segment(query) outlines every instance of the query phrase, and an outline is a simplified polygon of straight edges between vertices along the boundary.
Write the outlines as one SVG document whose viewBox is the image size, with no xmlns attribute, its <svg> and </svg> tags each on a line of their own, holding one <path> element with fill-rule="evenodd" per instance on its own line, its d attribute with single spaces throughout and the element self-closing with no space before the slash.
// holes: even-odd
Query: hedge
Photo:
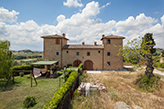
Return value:
<svg viewBox="0 0 164 109">
<path fill-rule="evenodd" d="M 32 66 L 30 65 L 23 65 L 21 66 L 16 66 L 12 67 L 12 70 L 32 70 Z M 44 66 L 36 65 L 33 66 L 36 68 L 44 68 Z"/>
<path fill-rule="evenodd" d="M 32 70 L 32 66 L 30 65 L 23 65 L 21 66 L 14 66 L 13 65 L 12 70 Z M 34 65 L 35 68 L 44 68 L 44 66 L 43 65 L 39 66 L 41 65 Z M 16 76 L 20 75 L 19 74 L 19 72 L 13 74 Z"/>
<path fill-rule="evenodd" d="M 64 98 L 65 96 L 68 92 L 71 87 L 78 76 L 78 72 L 76 71 L 72 71 L 69 77 L 65 83 L 56 91 L 52 98 L 43 108 L 44 109 L 57 109 L 60 104 Z"/>
</svg>

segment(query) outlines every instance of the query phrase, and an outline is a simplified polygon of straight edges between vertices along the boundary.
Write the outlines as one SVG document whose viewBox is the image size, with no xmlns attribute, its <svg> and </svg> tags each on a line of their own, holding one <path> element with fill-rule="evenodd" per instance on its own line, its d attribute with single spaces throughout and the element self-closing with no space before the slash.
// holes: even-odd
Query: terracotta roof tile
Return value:
<svg viewBox="0 0 164 109">
<path fill-rule="evenodd" d="M 63 49 L 104 49 L 104 46 L 102 45 L 65 45 L 64 44 Z"/>
<path fill-rule="evenodd" d="M 62 36 L 56 34 L 54 35 L 41 36 L 41 38 L 63 38 L 67 40 L 70 40 Z"/>
<path fill-rule="evenodd" d="M 104 39 L 124 39 L 126 38 L 122 36 L 110 35 L 108 36 L 106 36 L 101 39 L 101 40 Z"/>
</svg>

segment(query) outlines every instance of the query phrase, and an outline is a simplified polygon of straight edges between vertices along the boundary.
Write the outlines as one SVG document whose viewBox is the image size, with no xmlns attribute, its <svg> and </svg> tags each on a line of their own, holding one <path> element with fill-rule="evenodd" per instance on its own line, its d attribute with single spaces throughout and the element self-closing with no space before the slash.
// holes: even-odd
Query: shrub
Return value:
<svg viewBox="0 0 164 109">
<path fill-rule="evenodd" d="M 76 98 L 80 96 L 80 91 L 78 91 L 77 88 L 74 92 L 74 98 Z"/>
<path fill-rule="evenodd" d="M 85 82 L 88 80 L 86 78 L 88 77 L 87 73 L 82 72 L 82 74 L 79 78 L 81 84 L 81 80 L 83 82 Z"/>
<path fill-rule="evenodd" d="M 57 71 L 59 67 L 57 66 L 53 67 L 52 70 L 53 72 Z"/>
<path fill-rule="evenodd" d="M 16 66 L 12 67 L 12 70 L 32 70 L 32 66 L 30 65 L 23 65 L 21 66 Z M 44 65 L 34 65 L 35 68 L 44 68 Z M 15 72 L 14 74 L 15 76 L 19 76 L 19 72 Z M 25 73 L 28 74 L 30 73 Z"/>
<path fill-rule="evenodd" d="M 164 68 L 164 63 L 161 63 L 161 67 Z"/>
<path fill-rule="evenodd" d="M 21 66 L 16 66 L 12 67 L 12 70 L 32 70 L 32 66 L 30 65 L 23 65 Z M 14 74 L 15 76 L 19 76 L 19 72 L 15 72 Z M 29 71 L 29 73 L 30 73 L 30 72 Z"/>
<path fill-rule="evenodd" d="M 146 91 L 150 92 L 154 92 L 155 89 L 159 90 L 161 87 L 160 77 L 159 76 L 149 77 L 149 75 L 145 75 L 141 74 L 142 75 L 139 75 L 138 79 L 137 79 L 135 84 L 137 84 L 139 88 L 140 88 Z"/>
<path fill-rule="evenodd" d="M 50 76 L 50 71 L 48 69 L 46 76 L 46 78 L 49 78 Z"/>
<path fill-rule="evenodd" d="M 58 74 L 63 74 L 64 72 L 64 70 L 60 70 L 62 71 L 57 71 Z"/>
<path fill-rule="evenodd" d="M 11 68 L 14 70 L 32 70 L 32 66 L 30 65 L 23 65 L 21 66 L 15 66 Z M 34 65 L 35 68 L 44 68 L 44 65 Z"/>
<path fill-rule="evenodd" d="M 44 106 L 43 109 L 57 109 L 59 105 L 62 101 L 65 96 L 68 92 L 70 88 L 76 79 L 78 75 L 78 72 L 74 71 L 72 71 L 69 77 L 65 83 L 56 91 L 52 98 L 47 104 L 47 105 Z"/>
<path fill-rule="evenodd" d="M 21 66 L 15 66 L 11 69 L 16 70 L 32 70 L 32 66 L 30 65 L 23 65 Z"/>
<path fill-rule="evenodd" d="M 32 107 L 36 104 L 35 97 L 31 96 L 25 96 L 24 100 L 23 101 L 23 107 L 27 108 Z"/>
<path fill-rule="evenodd" d="M 22 77 L 24 76 L 24 72 L 20 72 L 19 76 L 20 74 L 20 77 Z"/>
<path fill-rule="evenodd" d="M 83 63 L 81 63 L 78 67 L 80 72 L 84 71 L 83 70 Z"/>
<path fill-rule="evenodd" d="M 154 64 L 154 67 L 161 67 L 161 63 L 157 62 Z"/>
</svg>

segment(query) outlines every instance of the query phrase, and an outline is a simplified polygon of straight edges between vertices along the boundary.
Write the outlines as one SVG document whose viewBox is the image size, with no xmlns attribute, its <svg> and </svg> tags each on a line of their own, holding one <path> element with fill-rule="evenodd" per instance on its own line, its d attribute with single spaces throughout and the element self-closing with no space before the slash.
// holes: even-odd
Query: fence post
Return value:
<svg viewBox="0 0 164 109">
<path fill-rule="evenodd" d="M 13 79 L 13 85 L 14 83 L 14 72 L 12 73 Z"/>
</svg>

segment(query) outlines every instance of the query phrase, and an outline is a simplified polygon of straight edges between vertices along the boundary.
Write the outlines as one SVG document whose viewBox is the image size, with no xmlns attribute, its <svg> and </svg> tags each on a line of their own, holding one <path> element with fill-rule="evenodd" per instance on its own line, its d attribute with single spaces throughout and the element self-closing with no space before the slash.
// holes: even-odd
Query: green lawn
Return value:
<svg viewBox="0 0 164 109">
<path fill-rule="evenodd" d="M 4 88 L 0 88 L 0 109 L 18 109 L 22 108 L 23 104 L 22 102 L 23 102 L 24 97 L 28 95 L 30 96 L 34 96 L 37 102 L 37 104 L 33 107 L 30 109 L 41 109 L 53 96 L 53 95 L 58 88 L 59 86 L 59 78 L 47 79 L 37 79 L 38 84 L 36 87 L 34 79 L 33 81 L 33 86 L 31 89 L 31 79 L 26 78 L 30 75 L 26 75 L 23 77 L 18 76 L 13 79 L 15 79 L 15 83 L 13 86 L 11 79 L 6 89 Z M 3 84 L 1 83 L 0 83 L 1 85 Z"/>
</svg>

